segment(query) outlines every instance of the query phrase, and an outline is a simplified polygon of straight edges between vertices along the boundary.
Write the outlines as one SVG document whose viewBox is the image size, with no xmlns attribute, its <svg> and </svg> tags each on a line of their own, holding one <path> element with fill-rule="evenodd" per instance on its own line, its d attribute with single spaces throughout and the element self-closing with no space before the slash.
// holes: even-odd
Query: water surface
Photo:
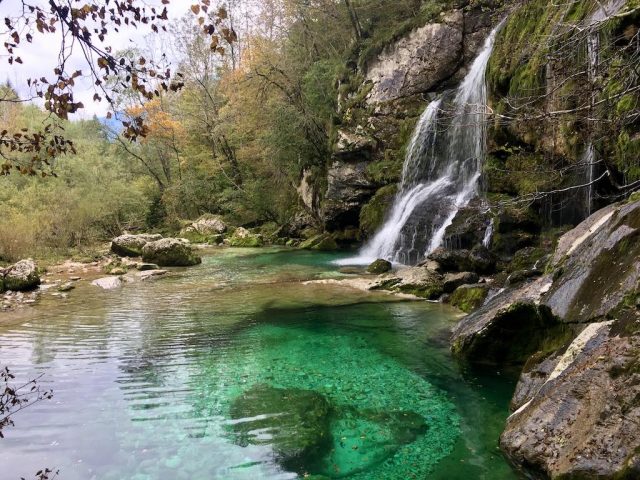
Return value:
<svg viewBox="0 0 640 480">
<path fill-rule="evenodd" d="M 45 295 L 26 321 L 0 323 L 0 359 L 22 379 L 44 374 L 40 383 L 54 390 L 54 398 L 21 412 L 1 442 L 3 479 L 30 477 L 43 466 L 59 468 L 61 479 L 286 479 L 295 478 L 402 479 L 503 479 L 516 478 L 497 449 L 497 439 L 505 419 L 514 379 L 498 372 L 480 375 L 461 372 L 448 354 L 447 333 L 457 314 L 440 305 L 396 299 L 387 295 L 366 293 L 331 284 L 306 284 L 302 281 L 339 276 L 332 264 L 336 255 L 282 251 L 217 250 L 206 256 L 202 266 L 172 272 L 169 277 L 106 292 L 84 284 L 63 300 Z"/>
</svg>

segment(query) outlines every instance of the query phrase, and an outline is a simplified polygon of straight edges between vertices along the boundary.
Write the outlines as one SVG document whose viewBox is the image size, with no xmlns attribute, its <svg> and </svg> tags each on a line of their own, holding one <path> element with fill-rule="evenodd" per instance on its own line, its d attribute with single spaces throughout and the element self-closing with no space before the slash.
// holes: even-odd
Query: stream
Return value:
<svg viewBox="0 0 640 480">
<path fill-rule="evenodd" d="M 334 263 L 341 255 L 270 249 L 213 249 L 205 253 L 202 266 L 173 270 L 167 277 L 104 291 L 83 282 L 64 300 L 45 294 L 25 319 L 0 321 L 0 364 L 8 366 L 19 380 L 41 376 L 39 384 L 54 391 L 53 400 L 40 402 L 18 413 L 0 441 L 2 479 L 32 478 L 43 467 L 59 469 L 59 480 L 252 479 L 334 478 L 359 479 L 514 479 L 520 477 L 508 466 L 497 446 L 517 377 L 506 372 L 465 372 L 449 355 L 448 332 L 460 314 L 443 305 L 398 298 L 382 293 L 363 292 L 333 283 L 304 283 L 309 280 L 345 277 Z"/>
</svg>

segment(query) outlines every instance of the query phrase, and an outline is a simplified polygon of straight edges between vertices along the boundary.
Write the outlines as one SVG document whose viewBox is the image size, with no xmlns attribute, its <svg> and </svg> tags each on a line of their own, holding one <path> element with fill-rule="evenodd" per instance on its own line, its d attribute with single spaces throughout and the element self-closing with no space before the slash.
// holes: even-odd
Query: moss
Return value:
<svg viewBox="0 0 640 480">
<path fill-rule="evenodd" d="M 383 259 L 379 259 L 375 261 L 367 268 L 367 272 L 374 274 L 382 274 L 387 272 L 392 269 L 392 264 L 388 261 Z"/>
<path fill-rule="evenodd" d="M 321 251 L 333 251 L 338 249 L 338 246 L 333 236 L 327 233 L 325 233 L 313 237 L 301 243 L 299 247 L 301 249 Z"/>
<path fill-rule="evenodd" d="M 413 295 L 417 297 L 429 300 L 435 300 L 444 294 L 444 288 L 441 282 L 433 282 L 435 283 L 402 285 L 396 289 L 396 290 L 402 293 Z"/>
<path fill-rule="evenodd" d="M 466 313 L 470 313 L 475 310 L 476 310 L 482 306 L 488 295 L 488 288 L 485 286 L 477 286 L 462 286 L 456 289 L 449 299 L 450 304 Z"/>
<path fill-rule="evenodd" d="M 229 240 L 229 244 L 231 247 L 246 248 L 258 248 L 263 246 L 264 242 L 262 236 L 254 234 L 250 234 L 243 237 L 233 235 Z"/>
<path fill-rule="evenodd" d="M 361 209 L 360 216 L 360 229 L 364 236 L 371 236 L 382 224 L 385 218 L 385 215 L 392 203 L 397 191 L 397 185 L 395 184 L 383 187 L 377 191 L 373 198 Z"/>
</svg>

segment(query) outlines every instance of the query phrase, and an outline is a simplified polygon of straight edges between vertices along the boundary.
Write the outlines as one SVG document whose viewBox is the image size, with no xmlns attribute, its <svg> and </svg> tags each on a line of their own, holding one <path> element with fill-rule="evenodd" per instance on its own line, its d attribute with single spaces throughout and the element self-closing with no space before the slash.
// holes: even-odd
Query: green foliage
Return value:
<svg viewBox="0 0 640 480">
<path fill-rule="evenodd" d="M 26 177 L 14 174 L 0 178 L 0 204 L 3 220 L 0 224 L 0 260 L 13 261 L 30 256 L 48 256 L 53 252 L 65 252 L 109 239 L 126 228 L 143 225 L 148 201 L 134 175 L 128 170 L 126 162 L 116 154 L 104 137 L 100 126 L 97 120 L 66 123 L 66 133 L 78 147 L 78 155 L 60 158 L 56 167 L 57 178 Z M 44 116 L 34 109 L 26 108 L 19 113 L 23 120 L 33 121 Z"/>
</svg>

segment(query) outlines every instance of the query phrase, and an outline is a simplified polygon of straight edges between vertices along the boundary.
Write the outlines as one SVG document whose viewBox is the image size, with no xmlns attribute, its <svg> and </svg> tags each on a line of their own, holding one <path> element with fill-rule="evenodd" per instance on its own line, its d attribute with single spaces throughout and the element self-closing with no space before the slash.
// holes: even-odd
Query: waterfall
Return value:
<svg viewBox="0 0 640 480">
<path fill-rule="evenodd" d="M 495 222 L 493 218 L 490 221 L 489 225 L 488 225 L 483 238 L 483 242 L 482 243 L 484 247 L 489 248 L 493 239 L 494 230 Z"/>
<path fill-rule="evenodd" d="M 594 85 L 597 78 L 600 58 L 600 34 L 598 24 L 621 11 L 627 0 L 612 0 L 604 5 L 600 5 L 586 21 L 586 25 L 590 30 L 587 37 L 587 68 L 588 80 L 591 85 Z M 584 193 L 585 198 L 584 203 L 584 216 L 587 217 L 592 213 L 594 194 L 594 186 L 592 183 L 595 177 L 596 162 L 594 145 L 590 141 L 586 147 L 581 160 L 582 165 L 584 165 L 584 173 L 583 178 L 587 186 Z M 595 102 L 596 92 L 591 98 L 592 106 Z"/>
<path fill-rule="evenodd" d="M 481 173 L 485 154 L 486 93 L 485 73 L 500 24 L 491 32 L 458 89 L 451 95 L 446 94 L 430 103 L 420 118 L 408 146 L 398 193 L 382 227 L 362 249 L 357 257 L 341 261 L 342 264 L 366 264 L 378 258 L 383 258 L 400 264 L 415 264 L 442 244 L 446 229 L 451 225 L 458 211 L 479 194 Z"/>
</svg>

